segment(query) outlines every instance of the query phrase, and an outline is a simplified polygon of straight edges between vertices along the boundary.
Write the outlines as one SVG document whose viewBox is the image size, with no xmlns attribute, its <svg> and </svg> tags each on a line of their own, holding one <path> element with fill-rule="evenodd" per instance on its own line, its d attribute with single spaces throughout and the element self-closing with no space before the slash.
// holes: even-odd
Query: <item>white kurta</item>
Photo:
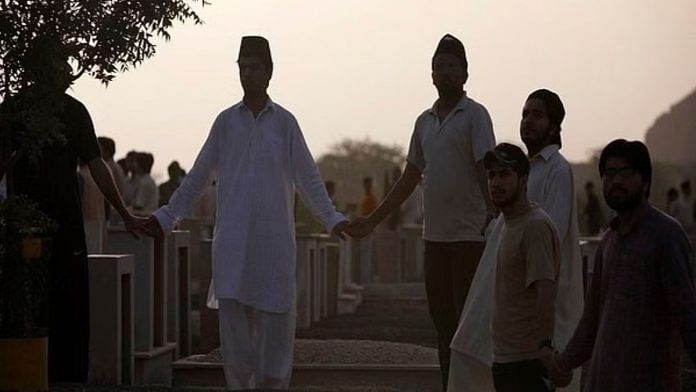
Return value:
<svg viewBox="0 0 696 392">
<path fill-rule="evenodd" d="M 557 228 L 561 239 L 562 253 L 557 293 L 554 343 L 559 350 L 565 347 L 572 335 L 581 317 L 583 308 L 582 264 L 579 243 L 579 234 L 573 174 L 571 166 L 561 154 L 557 145 L 548 145 L 530 160 L 530 172 L 528 182 L 528 197 L 530 201 L 537 202 L 552 219 Z M 502 226 L 500 217 L 491 223 L 493 228 L 487 239 L 485 249 L 478 267 L 460 319 L 459 326 L 451 345 L 453 351 L 468 358 L 456 362 L 461 364 L 466 363 L 470 365 L 450 369 L 450 374 L 459 373 L 461 379 L 491 379 L 477 373 L 490 372 L 493 356 L 490 329 L 490 316 L 492 305 L 492 296 L 495 279 L 495 263 L 499 236 Z M 466 391 L 468 387 L 473 391 L 494 391 L 492 383 L 488 385 L 479 385 L 457 386 L 457 392 Z M 568 390 L 579 390 L 579 380 L 575 380 Z"/>
<path fill-rule="evenodd" d="M 192 207 L 205 188 L 213 179 L 217 179 L 217 211 L 213 245 L 213 284 L 217 298 L 232 299 L 266 312 L 285 313 L 290 311 L 295 297 L 295 254 L 294 205 L 296 187 L 311 212 L 330 230 L 339 222 L 345 220 L 344 216 L 336 211 L 327 194 L 322 180 L 296 120 L 292 114 L 269 99 L 265 107 L 257 117 L 241 102 L 221 112 L 216 119 L 208 137 L 193 166 L 167 204 L 154 213 L 164 230 L 169 230 L 177 218 L 190 216 Z"/>
</svg>

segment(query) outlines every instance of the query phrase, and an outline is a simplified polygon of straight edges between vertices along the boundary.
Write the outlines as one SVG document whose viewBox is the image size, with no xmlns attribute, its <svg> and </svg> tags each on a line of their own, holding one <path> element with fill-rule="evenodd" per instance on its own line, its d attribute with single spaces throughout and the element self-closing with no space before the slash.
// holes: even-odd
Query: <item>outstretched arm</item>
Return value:
<svg viewBox="0 0 696 392">
<path fill-rule="evenodd" d="M 115 209 L 123 219 L 126 227 L 134 236 L 138 237 L 138 233 L 145 220 L 134 216 L 127 209 L 121 195 L 116 186 L 112 173 L 102 158 L 95 158 L 88 162 L 88 166 L 92 177 L 95 182 L 104 196 Z"/>
<path fill-rule="evenodd" d="M 357 218 L 350 224 L 346 230 L 349 235 L 358 238 L 364 237 L 371 233 L 376 225 L 377 225 L 404 202 L 413 191 L 421 180 L 422 172 L 414 165 L 407 161 L 406 167 L 403 173 L 387 196 L 371 214 L 367 217 L 361 217 Z"/>
</svg>

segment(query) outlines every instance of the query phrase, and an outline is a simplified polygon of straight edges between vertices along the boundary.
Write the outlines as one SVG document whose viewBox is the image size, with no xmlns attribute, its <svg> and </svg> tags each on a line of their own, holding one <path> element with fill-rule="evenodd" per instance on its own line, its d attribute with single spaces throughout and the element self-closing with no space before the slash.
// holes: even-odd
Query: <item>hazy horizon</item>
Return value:
<svg viewBox="0 0 696 392">
<path fill-rule="evenodd" d="M 202 26 L 178 25 L 172 30 L 172 41 L 159 43 L 156 55 L 139 67 L 117 77 L 108 88 L 85 76 L 69 92 L 85 103 L 94 120 L 98 135 L 110 136 L 117 142 L 117 158 L 134 149 L 155 154 L 153 173 L 164 179 L 168 163 L 175 159 L 189 170 L 217 113 L 242 99 L 235 60 L 242 35 L 263 35 L 269 39 L 275 67 L 269 90 L 272 99 L 296 114 L 315 159 L 326 153 L 331 145 L 346 138 L 369 139 L 407 149 L 416 116 L 433 103 L 437 95 L 430 78 L 430 59 L 441 35 L 450 32 L 462 40 L 468 53 L 470 79 L 465 87 L 469 96 L 485 105 L 491 114 L 497 139 L 519 144 L 518 125 L 522 105 L 530 91 L 543 87 L 559 92 L 568 112 L 563 125 L 563 152 L 571 161 L 581 162 L 614 138 L 641 139 L 657 117 L 696 88 L 696 3 L 689 0 L 654 2 L 648 0 L 607 2 L 595 0 L 578 3 L 551 1 L 520 2 L 510 1 L 323 1 L 259 1 L 213 0 L 212 5 L 196 9 L 206 23 Z"/>
</svg>

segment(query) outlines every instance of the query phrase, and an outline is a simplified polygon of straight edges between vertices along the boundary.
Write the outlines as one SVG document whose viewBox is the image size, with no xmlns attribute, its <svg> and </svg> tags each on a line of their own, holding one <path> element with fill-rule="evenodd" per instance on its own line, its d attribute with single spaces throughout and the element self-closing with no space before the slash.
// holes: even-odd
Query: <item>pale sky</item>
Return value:
<svg viewBox="0 0 696 392">
<path fill-rule="evenodd" d="M 696 88 L 696 3 L 692 0 L 539 0 L 535 1 L 499 0 L 420 1 L 412 0 L 213 0 L 211 6 L 196 9 L 205 22 L 202 26 L 178 24 L 172 31 L 172 41 L 159 43 L 157 54 L 138 68 L 118 76 L 108 89 L 86 76 L 77 82 L 71 93 L 83 101 L 91 113 L 98 133 L 116 139 L 118 159 L 131 149 L 154 152 L 156 162 L 152 173 L 164 180 L 167 164 L 175 159 L 189 170 L 217 113 L 242 99 L 236 63 L 240 40 L 243 35 L 262 35 L 269 39 L 275 67 L 269 90 L 272 99 L 295 114 L 315 159 L 327 151 L 331 145 L 345 138 L 370 139 L 407 148 L 415 118 L 437 98 L 430 76 L 430 59 L 441 36 L 449 32 L 461 39 L 466 47 L 470 78 L 465 87 L 469 96 L 486 106 L 491 114 L 497 140 L 519 143 L 519 114 L 527 94 L 541 86 L 559 92 L 568 113 L 563 124 L 563 153 L 572 161 L 583 161 L 613 138 L 642 139 L 655 118 Z"/>
</svg>

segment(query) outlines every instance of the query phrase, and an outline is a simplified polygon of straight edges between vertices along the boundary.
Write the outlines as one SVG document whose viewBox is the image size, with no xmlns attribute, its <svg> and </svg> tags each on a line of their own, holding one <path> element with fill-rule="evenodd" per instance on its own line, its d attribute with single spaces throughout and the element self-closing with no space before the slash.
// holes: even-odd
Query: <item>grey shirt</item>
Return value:
<svg viewBox="0 0 696 392">
<path fill-rule="evenodd" d="M 486 218 L 486 207 L 484 198 L 479 185 L 476 170 L 476 164 L 487 152 L 495 147 L 495 140 L 491 119 L 485 107 L 464 94 L 456 106 L 441 123 L 438 117 L 435 105 L 424 112 L 417 118 L 408 153 L 407 160 L 423 172 L 424 212 L 424 240 L 447 242 L 465 241 L 484 241 L 480 232 Z"/>
</svg>

